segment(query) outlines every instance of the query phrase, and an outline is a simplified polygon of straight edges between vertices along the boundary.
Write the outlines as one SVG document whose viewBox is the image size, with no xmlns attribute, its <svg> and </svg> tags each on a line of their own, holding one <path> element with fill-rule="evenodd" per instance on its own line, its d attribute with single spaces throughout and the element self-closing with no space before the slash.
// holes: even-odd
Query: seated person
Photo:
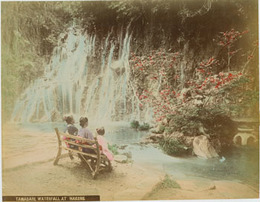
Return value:
<svg viewBox="0 0 260 202">
<path fill-rule="evenodd" d="M 86 117 L 81 117 L 79 121 L 80 122 L 80 126 L 83 127 L 79 130 L 78 135 L 79 136 L 85 138 L 89 140 L 94 140 L 94 137 L 91 131 L 87 128 L 88 124 L 88 118 Z M 89 153 L 93 153 L 95 152 L 91 149 L 87 148 L 82 148 L 82 151 L 85 152 Z M 83 141 L 82 143 L 84 143 Z M 80 149 L 81 151 L 81 148 Z"/>
<path fill-rule="evenodd" d="M 68 133 L 71 135 L 75 135 L 75 137 L 78 133 L 78 131 L 77 127 L 74 126 L 75 121 L 74 120 L 73 116 L 71 115 L 69 116 L 65 116 L 64 119 L 66 121 L 67 125 L 66 130 L 63 132 Z M 74 145 L 73 145 L 66 143 L 67 147 L 76 149 L 78 148 Z M 76 140 L 64 137 L 64 139 L 69 140 L 75 141 Z"/>
<path fill-rule="evenodd" d="M 103 154 L 107 156 L 108 160 L 112 161 L 114 159 L 113 154 L 109 151 L 108 146 L 108 144 L 105 138 L 104 137 L 105 131 L 104 127 L 100 127 L 102 128 L 98 128 L 96 129 L 98 136 L 97 134 L 97 139 L 100 146 L 101 146 L 100 150 L 101 150 Z"/>
</svg>

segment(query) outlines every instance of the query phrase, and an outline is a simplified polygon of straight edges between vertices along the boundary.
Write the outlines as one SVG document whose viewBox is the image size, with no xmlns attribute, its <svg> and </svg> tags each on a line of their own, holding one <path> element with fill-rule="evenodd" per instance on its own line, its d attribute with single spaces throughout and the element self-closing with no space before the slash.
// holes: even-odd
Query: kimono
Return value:
<svg viewBox="0 0 260 202">
<path fill-rule="evenodd" d="M 108 146 L 108 144 L 104 137 L 100 135 L 97 135 L 97 139 L 100 146 L 101 146 L 101 150 L 103 154 L 107 156 L 107 158 L 111 161 L 114 159 L 113 154 L 109 151 Z"/>
<path fill-rule="evenodd" d="M 86 139 L 90 140 L 94 140 L 94 137 L 91 131 L 87 128 L 81 128 L 78 133 L 78 137 L 79 136 Z M 95 152 L 91 149 L 87 148 L 80 148 L 78 149 L 84 152 L 90 153 L 94 153 Z"/>
</svg>

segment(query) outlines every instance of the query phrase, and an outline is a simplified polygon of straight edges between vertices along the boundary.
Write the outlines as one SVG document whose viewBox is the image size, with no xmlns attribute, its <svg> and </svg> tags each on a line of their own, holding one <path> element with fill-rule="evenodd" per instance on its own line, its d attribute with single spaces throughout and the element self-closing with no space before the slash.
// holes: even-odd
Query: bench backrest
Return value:
<svg viewBox="0 0 260 202">
<path fill-rule="evenodd" d="M 100 158 L 100 154 L 99 145 L 96 137 L 94 137 L 94 140 L 90 140 L 79 136 L 69 135 L 71 134 L 60 132 L 56 127 L 55 129 L 58 140 L 58 142 L 59 146 L 67 150 L 85 155 L 90 156 L 90 157 L 99 159 Z M 90 154 L 77 150 L 79 149 L 70 148 L 66 145 L 70 144 L 68 145 L 74 145 L 78 147 L 85 148 L 87 148 L 93 151 L 95 151 L 94 152 Z M 61 144 L 64 143 L 66 144 Z"/>
</svg>

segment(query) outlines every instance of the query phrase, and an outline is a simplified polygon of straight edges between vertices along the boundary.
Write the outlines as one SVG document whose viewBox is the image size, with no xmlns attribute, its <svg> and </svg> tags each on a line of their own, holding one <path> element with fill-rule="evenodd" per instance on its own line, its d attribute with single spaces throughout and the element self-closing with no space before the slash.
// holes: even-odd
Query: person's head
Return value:
<svg viewBox="0 0 260 202">
<path fill-rule="evenodd" d="M 101 128 L 97 128 L 96 131 L 98 134 L 99 135 L 104 135 L 105 134 L 105 130 L 104 127 L 99 127 Z"/>
<path fill-rule="evenodd" d="M 80 122 L 80 126 L 83 127 L 87 127 L 88 125 L 88 118 L 86 117 L 81 117 L 79 121 Z"/>
<path fill-rule="evenodd" d="M 68 116 L 65 116 L 64 119 L 65 120 L 67 124 L 74 124 L 75 123 L 74 119 L 72 115 Z"/>
</svg>

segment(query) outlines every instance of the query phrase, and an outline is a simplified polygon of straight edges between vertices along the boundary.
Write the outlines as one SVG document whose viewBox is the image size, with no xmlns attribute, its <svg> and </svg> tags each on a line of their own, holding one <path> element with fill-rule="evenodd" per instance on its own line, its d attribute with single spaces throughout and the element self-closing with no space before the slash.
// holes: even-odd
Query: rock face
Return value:
<svg viewBox="0 0 260 202">
<path fill-rule="evenodd" d="M 182 133 L 180 132 L 173 132 L 170 136 L 175 139 L 178 140 L 188 147 L 192 147 L 193 143 L 194 137 L 186 136 Z"/>
<path fill-rule="evenodd" d="M 154 133 L 151 134 L 145 138 L 141 141 L 140 140 L 140 144 L 144 144 L 144 145 L 152 143 L 159 143 L 161 139 L 162 140 L 164 137 L 164 135 L 162 134 L 152 134 Z"/>
<path fill-rule="evenodd" d="M 206 136 L 200 135 L 202 136 L 195 137 L 193 141 L 193 152 L 199 157 L 205 158 L 207 159 L 217 157 L 219 156 L 214 148 L 211 144 L 209 140 Z"/>
</svg>

